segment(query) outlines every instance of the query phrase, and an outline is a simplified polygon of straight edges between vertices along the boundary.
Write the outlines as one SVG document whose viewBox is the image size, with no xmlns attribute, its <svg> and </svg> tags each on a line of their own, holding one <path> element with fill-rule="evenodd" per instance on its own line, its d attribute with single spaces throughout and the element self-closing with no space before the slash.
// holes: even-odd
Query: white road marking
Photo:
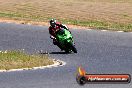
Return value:
<svg viewBox="0 0 132 88">
<path fill-rule="evenodd" d="M 100 31 L 104 31 L 104 32 L 108 30 L 102 30 Z"/>
<path fill-rule="evenodd" d="M 119 32 L 125 32 L 123 31 L 116 31 Z"/>
</svg>

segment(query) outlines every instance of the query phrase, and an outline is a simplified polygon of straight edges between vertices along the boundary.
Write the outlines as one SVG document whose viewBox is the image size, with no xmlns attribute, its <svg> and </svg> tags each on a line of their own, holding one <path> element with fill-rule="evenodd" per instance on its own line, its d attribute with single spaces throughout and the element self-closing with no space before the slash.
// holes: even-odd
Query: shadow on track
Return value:
<svg viewBox="0 0 132 88">
<path fill-rule="evenodd" d="M 38 54 L 70 54 L 72 53 L 60 52 L 41 52 Z"/>
<path fill-rule="evenodd" d="M 70 54 L 72 53 L 60 52 L 52 52 L 50 53 L 48 54 Z"/>
</svg>

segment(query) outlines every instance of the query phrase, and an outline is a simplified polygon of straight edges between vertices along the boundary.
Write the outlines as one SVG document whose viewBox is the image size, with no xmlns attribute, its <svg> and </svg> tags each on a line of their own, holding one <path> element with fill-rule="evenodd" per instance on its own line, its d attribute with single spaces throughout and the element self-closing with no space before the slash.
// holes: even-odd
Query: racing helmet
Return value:
<svg viewBox="0 0 132 88">
<path fill-rule="evenodd" d="M 58 22 L 54 19 L 52 19 L 50 20 L 50 24 L 53 28 L 54 27 L 56 26 L 56 22 Z"/>
</svg>

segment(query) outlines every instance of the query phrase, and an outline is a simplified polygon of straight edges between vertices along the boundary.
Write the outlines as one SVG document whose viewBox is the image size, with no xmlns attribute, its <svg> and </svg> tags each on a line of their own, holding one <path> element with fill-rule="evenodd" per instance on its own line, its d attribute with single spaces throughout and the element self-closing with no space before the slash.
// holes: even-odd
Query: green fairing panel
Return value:
<svg viewBox="0 0 132 88">
<path fill-rule="evenodd" d="M 60 43 L 64 43 L 66 39 L 68 43 L 69 42 L 70 42 L 72 37 L 71 33 L 67 30 L 65 29 L 63 30 L 58 32 L 57 35 L 57 41 L 58 39 Z"/>
</svg>

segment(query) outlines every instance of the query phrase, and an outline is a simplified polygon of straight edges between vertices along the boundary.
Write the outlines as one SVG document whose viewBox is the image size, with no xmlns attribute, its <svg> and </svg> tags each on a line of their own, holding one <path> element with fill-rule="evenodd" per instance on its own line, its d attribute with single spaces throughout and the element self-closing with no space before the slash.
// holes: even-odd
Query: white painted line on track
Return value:
<svg viewBox="0 0 132 88">
<path fill-rule="evenodd" d="M 42 27 L 44 25 L 37 25 Z"/>
<path fill-rule="evenodd" d="M 88 29 L 90 31 L 93 29 Z"/>
<path fill-rule="evenodd" d="M 119 32 L 125 32 L 123 31 L 116 31 Z"/>
<path fill-rule="evenodd" d="M 108 30 L 102 30 L 100 31 L 104 31 L 104 32 Z"/>
<path fill-rule="evenodd" d="M 31 23 L 27 23 L 29 25 L 33 25 Z"/>
<path fill-rule="evenodd" d="M 15 22 L 4 22 L 10 24 Z"/>
</svg>

